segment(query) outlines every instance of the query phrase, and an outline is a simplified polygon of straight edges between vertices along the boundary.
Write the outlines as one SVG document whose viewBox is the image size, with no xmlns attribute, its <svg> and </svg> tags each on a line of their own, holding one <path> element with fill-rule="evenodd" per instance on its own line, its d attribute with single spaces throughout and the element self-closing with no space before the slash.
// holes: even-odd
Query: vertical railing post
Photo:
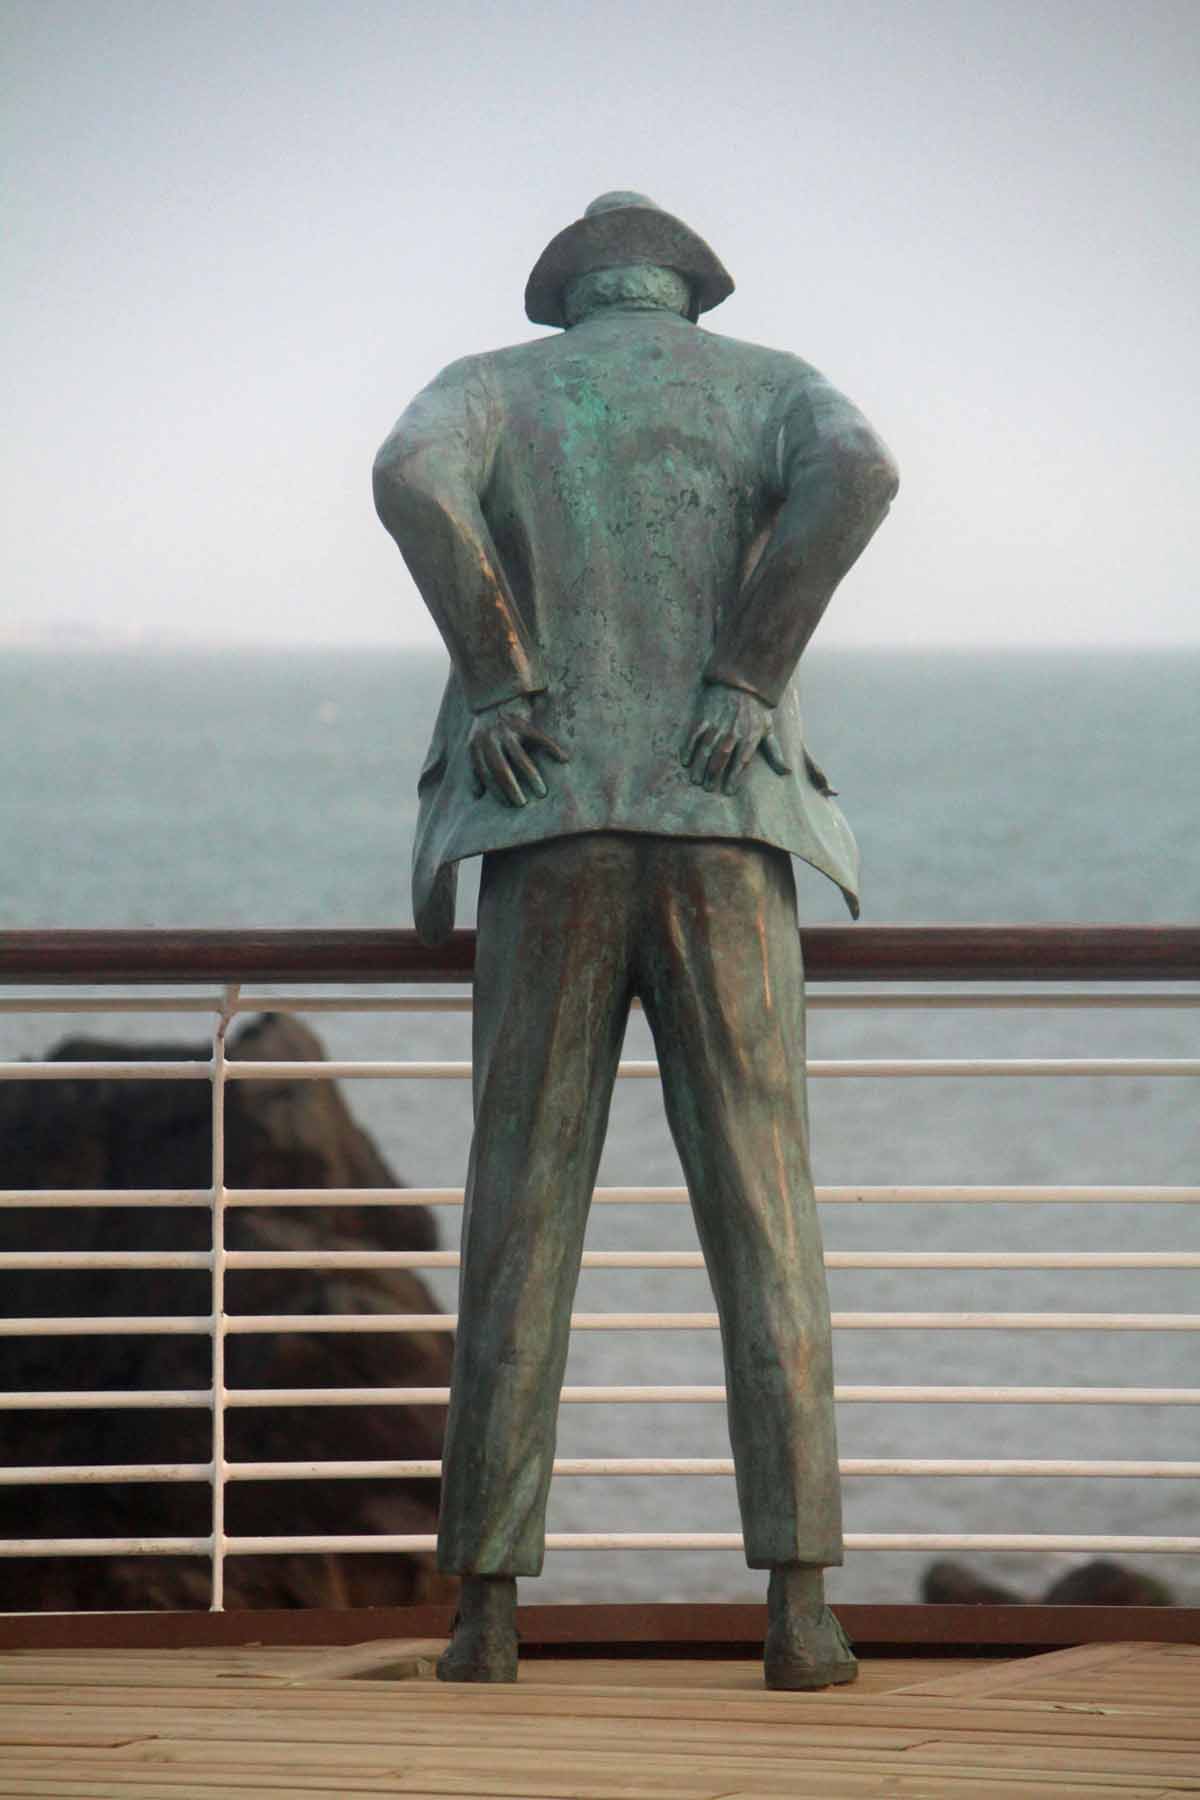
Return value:
<svg viewBox="0 0 1200 1800">
<path fill-rule="evenodd" d="M 225 1233 L 226 1190 L 225 1173 L 226 1038 L 239 994 L 238 983 L 226 986 L 214 1033 L 211 1067 L 212 1089 L 211 1213 L 212 1225 L 211 1330 L 212 1476 L 212 1534 L 210 1611 L 224 1610 L 225 1515 L 225 1493 L 227 1466 L 225 1443 L 225 1354 L 226 1332 L 225 1293 L 226 1252 Z"/>
</svg>

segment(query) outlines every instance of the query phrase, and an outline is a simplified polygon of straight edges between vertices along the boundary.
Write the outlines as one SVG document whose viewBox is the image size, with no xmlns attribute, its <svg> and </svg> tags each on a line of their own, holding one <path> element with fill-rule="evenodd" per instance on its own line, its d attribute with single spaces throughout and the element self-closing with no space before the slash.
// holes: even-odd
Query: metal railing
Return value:
<svg viewBox="0 0 1200 1800">
<path fill-rule="evenodd" d="M 224 1305 L 226 1276 L 233 1270 L 454 1269 L 455 1251 L 241 1251 L 226 1247 L 226 1222 L 232 1208 L 309 1206 L 452 1207 L 462 1203 L 459 1189 L 231 1189 L 226 1183 L 224 1123 L 228 1083 L 261 1080 L 463 1080 L 471 1070 L 463 1061 L 235 1061 L 225 1054 L 228 1027 L 242 1012 L 465 1012 L 468 998 L 410 995 L 244 994 L 247 983 L 442 983 L 469 979 L 473 941 L 465 932 L 434 953 L 406 932 L 11 933 L 0 946 L 0 986 L 112 986 L 104 995 L 12 994 L 0 1000 L 4 1013 L 207 1013 L 214 1023 L 208 1060 L 29 1061 L 0 1063 L 0 1081 L 196 1081 L 212 1086 L 212 1183 L 199 1189 L 4 1189 L 0 1207 L 210 1207 L 211 1250 L 0 1252 L 0 1271 L 192 1270 L 211 1276 L 211 1308 L 205 1315 L 5 1318 L 0 1338 L 202 1334 L 212 1345 L 212 1383 L 196 1390 L 0 1392 L 0 1410 L 205 1409 L 212 1414 L 212 1453 L 208 1461 L 2 1468 L 0 1486 L 206 1482 L 211 1488 L 211 1531 L 199 1536 L 2 1539 L 0 1557 L 202 1555 L 212 1562 L 212 1608 L 222 1608 L 226 1557 L 293 1552 L 428 1551 L 435 1541 L 425 1534 L 231 1536 L 224 1527 L 227 1488 L 236 1482 L 436 1477 L 438 1461 L 232 1461 L 226 1456 L 225 1415 L 233 1408 L 443 1405 L 444 1387 L 228 1388 L 224 1361 L 230 1335 L 292 1332 L 453 1332 L 452 1313 L 228 1314 Z M 804 933 L 812 1005 L 819 1008 L 1195 1008 L 1200 995 L 1200 931 L 1187 928 L 907 928 L 812 929 Z M 1200 1311 L 835 1311 L 835 1331 L 1079 1331 L 1196 1333 Z M 816 1080 L 940 1077 L 1198 1077 L 1200 1057 L 813 1060 L 808 1073 Z M 886 1384 L 839 1385 L 841 1404 L 1197 1406 L 1200 1386 Z M 1190 1270 L 1200 1268 L 1200 1251 L 829 1251 L 830 1270 Z M 1200 1186 L 851 1186 L 818 1188 L 824 1205 L 1197 1204 Z M 875 1457 L 844 1458 L 843 1475 L 1197 1479 L 1198 1459 Z M 926 1532 L 850 1532 L 852 1550 L 995 1550 L 1197 1554 L 1200 1535 Z M 736 1532 L 552 1532 L 549 1549 L 731 1549 L 741 1546 Z M 556 1475 L 730 1476 L 728 1457 L 560 1457 Z M 720 1385 L 644 1384 L 567 1386 L 564 1405 L 719 1403 Z M 714 1330 L 714 1311 L 578 1312 L 575 1330 Z M 699 1251 L 588 1251 L 583 1266 L 594 1269 L 700 1269 Z M 598 1188 L 597 1203 L 677 1206 L 687 1200 L 681 1187 Z M 924 986 L 920 992 L 892 992 L 891 982 L 1014 981 L 1027 985 L 1002 993 Z M 141 984 L 212 985 L 220 992 L 138 995 Z M 1153 983 L 1133 991 L 1043 985 L 1071 981 Z M 623 1078 L 655 1078 L 654 1062 L 625 1061 Z M 874 981 L 872 993 L 825 991 L 827 982 Z"/>
</svg>

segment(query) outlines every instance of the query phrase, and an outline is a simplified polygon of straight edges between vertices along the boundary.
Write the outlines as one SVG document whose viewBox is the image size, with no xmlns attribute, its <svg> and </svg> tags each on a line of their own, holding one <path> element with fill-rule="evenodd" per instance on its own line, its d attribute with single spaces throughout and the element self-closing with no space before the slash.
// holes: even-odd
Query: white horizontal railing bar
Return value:
<svg viewBox="0 0 1200 1800">
<path fill-rule="evenodd" d="M 823 1257 L 826 1268 L 844 1270 L 1111 1270 L 1200 1269 L 1200 1252 L 848 1252 L 830 1251 Z M 461 1253 L 453 1251 L 231 1251 L 226 1253 L 226 1267 L 250 1270 L 374 1270 L 459 1269 Z M 91 1251 L 0 1252 L 0 1271 L 160 1270 L 165 1271 L 200 1271 L 212 1268 L 211 1251 L 141 1251 Z M 583 1269 L 658 1270 L 702 1270 L 705 1265 L 700 1251 L 666 1251 L 658 1252 L 584 1252 Z"/>
<path fill-rule="evenodd" d="M 1094 1554 L 1200 1554 L 1200 1537 L 1037 1534 L 946 1533 L 850 1533 L 845 1536 L 845 1548 L 854 1551 L 961 1551 L 1086 1552 Z M 60 1538 L 0 1539 L 0 1558 L 39 1556 L 102 1556 L 209 1555 L 212 1539 L 199 1537 Z M 382 1553 L 430 1553 L 437 1548 L 433 1534 L 226 1537 L 227 1555 Z M 640 1533 L 548 1533 L 545 1547 L 551 1551 L 602 1550 L 742 1550 L 741 1533 Z"/>
<path fill-rule="evenodd" d="M 460 1187 L 412 1188 L 232 1189 L 226 1190 L 226 1204 L 230 1207 L 315 1206 L 462 1206 L 464 1190 Z"/>
<path fill-rule="evenodd" d="M 275 1062 L 248 1061 L 230 1061 L 226 1068 L 227 1080 L 407 1079 L 470 1079 L 472 1068 L 470 1061 L 413 1061 L 339 1061 Z M 618 1072 L 625 1075 L 641 1065 L 621 1065 Z M 658 1065 L 647 1065 L 656 1071 Z"/>
<path fill-rule="evenodd" d="M 47 1556 L 62 1557 L 123 1556 L 211 1556 L 213 1545 L 211 1537 L 144 1537 L 70 1539 L 28 1538 L 22 1539 L 0 1538 L 0 1558 L 17 1558 Z"/>
<path fill-rule="evenodd" d="M 845 1548 L 856 1551 L 924 1551 L 945 1549 L 986 1551 L 1089 1552 L 1096 1554 L 1200 1554 L 1200 1537 L 1048 1534 L 940 1533 L 850 1533 L 845 1534 Z M 564 1532 L 546 1534 L 546 1550 L 742 1550 L 742 1534 L 734 1532 Z M 326 1554 L 365 1552 L 428 1552 L 437 1548 L 433 1534 L 381 1536 L 233 1537 L 226 1539 L 228 1554 L 289 1554 L 297 1551 Z"/>
<path fill-rule="evenodd" d="M 921 1329 L 1094 1330 L 1154 1330 L 1189 1331 L 1200 1330 L 1200 1314 L 1140 1313 L 962 1311 L 958 1312 L 881 1312 L 833 1313 L 833 1328 L 868 1330 Z"/>
<path fill-rule="evenodd" d="M 0 1015 L 56 1015 L 220 1014 L 223 1007 L 222 995 L 141 996 L 126 990 L 106 997 L 0 996 Z M 470 996 L 359 996 L 342 998 L 262 995 L 244 997 L 229 1009 L 231 1014 L 300 1013 L 414 1013 L 421 1014 L 472 1013 L 474 1004 Z M 1156 997 L 1148 996 L 1144 1004 L 1154 1004 Z"/>
<path fill-rule="evenodd" d="M 1179 1405 L 1200 1405 L 1200 1388 L 891 1386 L 848 1385 L 835 1387 L 835 1399 L 842 1404 L 930 1404 Z M 291 1407 L 447 1406 L 449 1387 L 377 1387 L 357 1388 L 227 1389 L 224 1403 L 230 1407 L 269 1409 Z M 209 1409 L 212 1397 L 209 1389 L 197 1390 L 84 1390 L 0 1393 L 0 1411 L 76 1410 Z M 718 1385 L 611 1386 L 565 1387 L 560 1395 L 562 1404 L 690 1404 L 725 1403 L 725 1387 Z"/>
<path fill-rule="evenodd" d="M 907 1386 L 851 1385 L 835 1387 L 835 1399 L 842 1404 L 971 1404 L 1134 1405 L 1142 1407 L 1157 1405 L 1200 1405 L 1200 1387 L 1179 1388 L 1076 1386 L 990 1386 L 914 1385 Z"/>
<path fill-rule="evenodd" d="M 964 1059 L 881 1059 L 809 1060 L 806 1073 L 812 1078 L 896 1078 L 1002 1076 L 1159 1076 L 1190 1077 L 1200 1075 L 1200 1058 L 1020 1058 L 1002 1059 L 968 1058 Z M 470 1061 L 283 1062 L 231 1061 L 225 1070 L 228 1080 L 384 1079 L 470 1079 L 472 1068 Z M 617 1075 L 629 1079 L 658 1079 L 659 1067 L 657 1061 L 621 1061 Z M 0 1075 L 5 1068 L 48 1069 L 61 1074 L 64 1065 L 58 1064 L 0 1065 Z M 159 1069 L 159 1064 L 131 1065 L 138 1070 Z M 95 1070 L 107 1065 L 90 1065 Z"/>
<path fill-rule="evenodd" d="M 876 993 L 829 993 L 812 990 L 806 996 L 806 1007 L 818 1010 L 848 1010 L 951 1009 L 993 1010 L 1070 1009 L 1181 1008 L 1200 1006 L 1200 991 L 1150 992 L 1067 990 L 1057 993 L 1030 989 L 1001 992 L 956 991 L 913 993 L 880 991 Z"/>
<path fill-rule="evenodd" d="M 1182 1462 L 1143 1460 L 883 1458 L 842 1458 L 838 1470 L 845 1477 L 1000 1477 L 1190 1479 L 1200 1478 L 1200 1461 Z M 242 1462 L 225 1464 L 227 1481 L 288 1481 L 362 1479 L 367 1478 L 420 1479 L 441 1477 L 442 1465 L 440 1459 L 361 1461 Z M 736 1471 L 732 1458 L 600 1458 L 555 1458 L 552 1472 L 558 1477 L 732 1477 Z M 178 1465 L 180 1472 L 168 1466 L 146 1479 L 197 1480 L 196 1465 Z M 104 1471 L 66 1471 L 66 1479 L 121 1479 Z M 31 1480 L 41 1477 L 42 1470 L 3 1471 L 0 1481 L 11 1483 L 12 1474 Z"/>
<path fill-rule="evenodd" d="M 31 996 L 23 998 L 0 997 L 0 1014 L 65 1014 L 217 1013 L 221 1008 L 221 998 L 218 993 L 210 997 L 193 995 L 169 997 L 162 996 L 140 997 L 127 991 L 107 997 L 62 998 L 55 996 Z M 257 1010 L 269 1010 L 275 1003 L 265 1000 L 259 1003 Z"/>
<path fill-rule="evenodd" d="M 52 1207 L 56 1209 L 110 1207 L 209 1207 L 212 1197 L 211 1188 L 165 1190 L 49 1189 L 0 1190 L 0 1209 L 11 1207 Z"/>
<path fill-rule="evenodd" d="M 932 1311 L 928 1312 L 836 1312 L 831 1316 L 834 1330 L 941 1330 L 1200 1331 L 1200 1314 L 1146 1313 Z M 450 1333 L 457 1329 L 457 1314 L 355 1314 L 225 1315 L 227 1332 L 236 1335 L 331 1333 Z M 163 1335 L 209 1334 L 212 1317 L 156 1316 L 123 1317 L 21 1317 L 0 1319 L 0 1337 Z M 608 1312 L 572 1314 L 570 1323 L 573 1330 L 716 1330 L 719 1324 L 715 1312 Z"/>
<path fill-rule="evenodd" d="M 195 1409 L 210 1410 L 212 1403 L 211 1389 L 197 1390 L 93 1390 L 0 1392 L 0 1411 L 84 1410 Z"/>
<path fill-rule="evenodd" d="M 148 1316 L 121 1317 L 6 1317 L 0 1320 L 0 1337 L 183 1335 L 209 1334 L 212 1326 L 211 1316 L 198 1317 L 178 1315 Z"/>
<path fill-rule="evenodd" d="M 1192 1077 L 1200 1074 L 1200 1058 L 991 1058 L 893 1059 L 812 1059 L 806 1066 L 810 1078 L 1083 1077 Z M 470 1061 L 230 1061 L 225 1066 L 226 1080 L 411 1079 L 470 1079 L 472 1068 Z M 0 1081 L 119 1080 L 212 1080 L 213 1063 L 182 1059 L 161 1061 L 29 1061 L 0 1063 Z M 651 1059 L 620 1062 L 617 1075 L 627 1079 L 658 1079 L 659 1064 Z"/>
<path fill-rule="evenodd" d="M 473 998 L 468 994 L 445 996 L 422 995 L 360 996 L 242 995 L 230 1011 L 238 1014 L 278 1012 L 283 1013 L 388 1013 L 472 1013 Z"/>
<path fill-rule="evenodd" d="M 1037 1186 L 989 1185 L 856 1185 L 817 1186 L 815 1193 L 820 1204 L 981 1204 L 1004 1203 L 1188 1204 L 1200 1202 L 1200 1186 L 1041 1185 Z M 226 1202 L 232 1206 L 410 1205 L 461 1206 L 464 1197 L 461 1187 L 394 1189 L 229 1189 Z M 607 1186 L 594 1189 L 594 1204 L 685 1205 L 690 1200 L 685 1186 Z"/>
<path fill-rule="evenodd" d="M 212 1253 L 204 1251 L 78 1251 L 0 1252 L 0 1270 L 44 1271 L 97 1269 L 102 1270 L 209 1270 L 212 1265 Z"/>
<path fill-rule="evenodd" d="M 814 1192 L 820 1204 L 980 1204 L 1005 1203 L 1187 1204 L 1200 1202 L 1200 1186 L 1131 1185 L 856 1185 L 819 1185 Z M 462 1188 L 394 1189 L 231 1189 L 227 1196 L 228 1204 L 253 1206 L 328 1205 L 462 1205 Z M 686 1205 L 690 1199 L 685 1186 L 607 1186 L 594 1189 L 594 1204 Z"/>
<path fill-rule="evenodd" d="M 820 1204 L 981 1204 L 1004 1203 L 1188 1204 L 1200 1202 L 1200 1186 L 1030 1185 L 856 1185 L 816 1186 L 816 1198 Z M 462 1188 L 229 1190 L 227 1204 L 252 1206 L 333 1205 L 403 1205 L 462 1206 Z M 690 1199 L 685 1186 L 607 1186 L 594 1189 L 593 1203 L 603 1205 L 687 1205 Z"/>
<path fill-rule="evenodd" d="M 845 1535 L 845 1548 L 856 1551 L 906 1551 L 953 1550 L 988 1552 L 1080 1552 L 1094 1555 L 1123 1554 L 1200 1554 L 1200 1536 L 1147 1535 L 963 1533 L 851 1533 Z"/>
<path fill-rule="evenodd" d="M 228 1389 L 225 1403 L 231 1407 L 272 1408 L 289 1405 L 312 1406 L 332 1405 L 341 1407 L 383 1405 L 447 1406 L 449 1387 L 368 1387 L 331 1389 Z M 723 1403 L 727 1394 L 724 1386 L 697 1385 L 653 1386 L 595 1386 L 564 1386 L 560 1394 L 561 1404 L 666 1403 Z"/>
<path fill-rule="evenodd" d="M 883 1330 L 905 1329 L 1112 1330 L 1151 1330 L 1200 1331 L 1200 1314 L 1056 1312 L 836 1312 L 831 1315 L 834 1329 Z M 230 1315 L 227 1323 L 230 1333 L 251 1334 L 320 1331 L 342 1332 L 405 1331 L 453 1332 L 457 1326 L 457 1314 L 328 1314 L 284 1316 Z M 573 1330 L 716 1330 L 719 1324 L 716 1312 L 600 1312 L 572 1314 L 570 1323 Z"/>
<path fill-rule="evenodd" d="M 823 1256 L 826 1268 L 844 1270 L 1009 1270 L 1200 1269 L 1200 1251 L 1050 1252 L 829 1251 Z M 227 1267 L 258 1270 L 279 1269 L 459 1269 L 459 1251 L 353 1251 L 337 1250 L 273 1251 L 229 1251 L 226 1257 Z M 206 1253 L 154 1253 L 164 1261 L 142 1262 L 135 1252 L 52 1253 L 0 1253 L 0 1267 L 208 1267 Z M 580 1262 L 583 1269 L 646 1270 L 702 1270 L 705 1266 L 701 1251 L 672 1250 L 668 1251 L 585 1251 Z M 102 1263 L 87 1260 L 101 1253 L 108 1259 Z M 164 1260 L 189 1256 L 199 1261 Z"/>
<path fill-rule="evenodd" d="M 375 1270 L 456 1269 L 460 1266 L 460 1252 L 444 1250 L 409 1251 L 227 1251 L 226 1267 L 252 1270 L 287 1269 Z M 587 1266 L 588 1256 L 598 1253 L 584 1253 L 583 1262 Z"/>
<path fill-rule="evenodd" d="M 909 1185 L 905 1186 L 817 1186 L 816 1198 L 823 1205 L 902 1204 L 1194 1204 L 1200 1202 L 1200 1186 L 1145 1185 L 1131 1186 L 1094 1185 L 988 1186 Z M 398 1206 L 462 1206 L 462 1188 L 423 1188 L 233 1189 L 226 1192 L 226 1205 L 247 1207 Z M 207 1207 L 211 1202 L 211 1188 L 197 1189 L 0 1189 L 0 1207 L 133 1207 L 142 1206 Z M 685 1187 L 599 1187 L 593 1194 L 594 1204 L 685 1205 L 690 1200 Z"/>
<path fill-rule="evenodd" d="M 816 1188 L 816 1198 L 822 1204 L 1188 1204 L 1200 1202 L 1200 1186 L 1133 1185 L 981 1185 L 828 1186 Z"/>
<path fill-rule="evenodd" d="M 235 1463 L 226 1465 L 227 1479 L 246 1481 L 385 1478 L 392 1479 L 439 1478 L 443 1469 L 440 1460 L 376 1461 Z M 665 1459 L 659 1458 L 556 1458 L 553 1467 L 554 1476 L 597 1477 L 633 1475 L 658 1476 L 733 1476 L 734 1470 L 732 1459 L 700 1458 Z"/>
<path fill-rule="evenodd" d="M 816 1078 L 1025 1077 L 1071 1077 L 1156 1076 L 1189 1077 L 1200 1076 L 1200 1058 L 966 1058 L 962 1059 L 868 1059 L 808 1062 L 807 1073 Z"/>
<path fill-rule="evenodd" d="M 184 1080 L 209 1081 L 213 1075 L 211 1063 L 191 1060 L 169 1061 L 36 1061 L 0 1063 L 0 1081 L 153 1080 Z"/>
<path fill-rule="evenodd" d="M 213 1463 L 199 1464 L 52 1465 L 37 1467 L 0 1467 L 0 1487 L 29 1485 L 52 1486 L 145 1483 L 209 1483 L 213 1474 Z"/>
<path fill-rule="evenodd" d="M 1200 1477 L 1200 1461 L 1172 1461 L 1137 1459 L 1038 1459 L 1031 1458 L 975 1459 L 932 1458 L 928 1459 L 877 1458 L 844 1459 L 839 1466 L 843 1474 L 849 1476 L 1017 1477 L 1147 1479 L 1195 1479 Z"/>
</svg>

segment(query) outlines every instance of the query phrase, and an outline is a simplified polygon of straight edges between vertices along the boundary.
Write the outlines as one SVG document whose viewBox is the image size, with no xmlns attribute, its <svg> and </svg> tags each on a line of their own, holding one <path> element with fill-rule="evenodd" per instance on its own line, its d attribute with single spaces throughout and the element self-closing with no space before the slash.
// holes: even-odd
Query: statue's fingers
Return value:
<svg viewBox="0 0 1200 1800">
<path fill-rule="evenodd" d="M 727 733 L 718 738 L 710 753 L 705 773 L 704 785 L 708 791 L 715 791 L 720 789 L 737 747 L 738 739 L 734 733 Z"/>
<path fill-rule="evenodd" d="M 693 752 L 691 752 L 691 778 L 696 787 L 703 787 L 709 776 L 709 766 L 721 736 L 720 725 L 704 724 L 696 736 Z"/>
<path fill-rule="evenodd" d="M 761 749 L 770 766 L 781 776 L 791 772 L 790 766 L 784 757 L 781 746 L 775 732 L 771 731 L 766 734 L 761 742 Z"/>
<path fill-rule="evenodd" d="M 690 765 L 702 738 L 706 732 L 712 729 L 704 720 L 694 726 L 681 751 L 681 763 L 686 767 Z"/>
<path fill-rule="evenodd" d="M 740 788 L 758 747 L 753 737 L 742 740 L 726 774 L 725 791 L 733 794 Z"/>
<path fill-rule="evenodd" d="M 471 766 L 471 784 L 474 797 L 479 798 L 487 791 L 487 785 L 485 767 L 478 743 L 471 743 L 469 747 L 469 754 Z"/>
<path fill-rule="evenodd" d="M 493 740 L 489 740 L 487 752 L 487 764 L 491 787 L 496 796 L 514 806 L 520 807 L 526 805 L 526 797 L 501 746 Z"/>
<path fill-rule="evenodd" d="M 509 766 L 515 773 L 518 780 L 538 798 L 545 797 L 548 791 L 545 781 L 533 760 L 525 751 L 518 735 L 514 732 L 504 742 L 504 750 Z"/>
<path fill-rule="evenodd" d="M 540 728 L 529 722 L 520 727 L 520 737 L 525 742 L 531 742 L 548 753 L 561 763 L 570 762 L 570 754 L 552 737 Z"/>
</svg>

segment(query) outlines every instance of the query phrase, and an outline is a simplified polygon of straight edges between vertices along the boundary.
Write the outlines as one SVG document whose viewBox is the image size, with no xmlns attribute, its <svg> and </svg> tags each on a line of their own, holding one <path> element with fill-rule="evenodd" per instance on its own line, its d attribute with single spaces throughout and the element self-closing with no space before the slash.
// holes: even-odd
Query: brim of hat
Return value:
<svg viewBox="0 0 1200 1800">
<path fill-rule="evenodd" d="M 557 235 L 543 251 L 529 278 L 525 293 L 525 310 L 531 322 L 565 328 L 563 302 L 565 287 L 573 278 L 605 268 L 638 264 L 674 269 L 691 284 L 696 313 L 712 310 L 734 290 L 733 280 L 708 245 L 682 221 L 660 210 L 641 206 L 615 209 L 577 220 Z"/>
</svg>

